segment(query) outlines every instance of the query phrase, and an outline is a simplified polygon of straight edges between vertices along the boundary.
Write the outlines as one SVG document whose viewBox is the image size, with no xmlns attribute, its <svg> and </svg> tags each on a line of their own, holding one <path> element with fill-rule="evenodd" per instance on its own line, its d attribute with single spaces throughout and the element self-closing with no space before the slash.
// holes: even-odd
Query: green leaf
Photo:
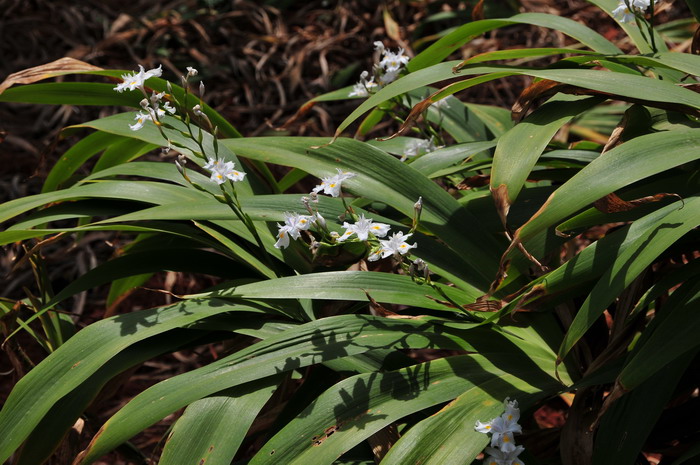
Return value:
<svg viewBox="0 0 700 465">
<path fill-rule="evenodd" d="M 474 463 L 475 459 L 489 443 L 489 436 L 474 429 L 476 421 L 486 422 L 504 413 L 503 400 L 509 397 L 518 401 L 522 409 L 540 398 L 557 391 L 557 387 L 554 383 L 543 391 L 518 378 L 527 371 L 520 369 L 504 357 L 496 366 L 504 371 L 502 375 L 484 379 L 459 396 L 436 413 L 423 420 L 408 430 L 392 448 L 382 461 L 382 465 L 399 465 L 409 463 L 416 463 L 438 465 L 468 465 Z M 466 379 L 471 379 L 473 375 L 469 374 Z"/>
<path fill-rule="evenodd" d="M 164 146 L 168 143 L 162 136 L 155 124 L 148 124 L 138 131 L 133 131 L 128 127 L 133 121 L 133 113 L 122 113 L 69 127 L 78 128 L 87 127 L 109 133 L 140 140 L 144 142 L 158 146 Z M 199 165 L 204 164 L 203 156 L 213 157 L 217 151 L 214 147 L 214 139 L 211 134 L 203 130 L 203 139 L 202 143 L 205 153 L 198 156 L 200 149 L 196 141 L 184 136 L 180 131 L 187 131 L 185 124 L 174 117 L 167 116 L 163 118 L 163 122 L 173 126 L 175 130 L 163 128 L 164 132 L 170 140 L 182 145 L 178 150 Z M 235 163 L 239 167 L 243 166 L 237 158 L 234 153 L 221 144 L 218 144 L 218 153 L 219 157 Z M 247 175 L 245 180 L 235 183 L 239 195 L 251 195 L 252 191 L 249 180 Z"/>
<path fill-rule="evenodd" d="M 224 144 L 243 157 L 300 168 L 318 177 L 335 174 L 337 168 L 357 173 L 356 177 L 344 181 L 343 187 L 346 191 L 355 192 L 365 198 L 387 203 L 409 217 L 413 216 L 414 204 L 421 195 L 424 201 L 421 225 L 437 235 L 465 260 L 463 279 L 478 287 L 488 285 L 497 267 L 496 260 L 501 248 L 496 241 L 480 227 L 479 220 L 464 209 L 446 192 L 427 178 L 393 157 L 367 144 L 347 139 L 339 139 L 332 145 L 316 149 L 309 148 L 326 141 L 320 138 L 288 138 L 266 137 L 224 140 Z"/>
<path fill-rule="evenodd" d="M 513 204 L 538 159 L 559 129 L 577 115 L 601 103 L 603 99 L 596 97 L 583 98 L 558 96 L 540 107 L 509 131 L 500 137 L 495 151 L 491 176 L 491 191 L 503 196 L 508 206 Z M 501 193 L 504 187 L 506 192 Z"/>
<path fill-rule="evenodd" d="M 634 462 L 666 405 L 672 397 L 679 381 L 692 360 L 694 353 L 686 353 L 685 355 L 660 368 L 658 372 L 637 387 L 634 391 L 618 400 L 605 413 L 596 434 L 592 463 L 599 465 L 614 465 Z"/>
<path fill-rule="evenodd" d="M 511 339 L 485 327 L 475 328 L 473 324 L 446 322 L 431 318 L 400 320 L 357 315 L 345 315 L 316 320 L 286 331 L 194 371 L 171 378 L 152 387 L 137 396 L 108 421 L 81 456 L 76 465 L 91 463 L 103 454 L 117 446 L 138 432 L 179 408 L 215 392 L 278 373 L 322 362 L 382 348 L 398 347 L 403 348 L 422 347 L 462 349 L 486 354 L 492 351 L 501 352 L 505 346 L 517 353 L 526 347 L 526 341 Z M 530 358 L 535 365 L 551 368 L 552 356 L 534 356 Z"/>
<path fill-rule="evenodd" d="M 593 30 L 573 20 L 563 17 L 539 13 L 523 13 L 504 19 L 489 19 L 471 22 L 464 25 L 437 41 L 410 61 L 407 67 L 412 72 L 422 69 L 440 62 L 466 43 L 484 33 L 488 31 L 513 24 L 528 24 L 558 30 L 568 35 L 598 52 L 606 54 L 616 54 L 621 53 L 619 48 Z"/>
<path fill-rule="evenodd" d="M 162 465 L 175 464 L 184 464 L 230 465 L 249 428 L 264 405 L 276 389 L 280 379 L 279 375 L 238 386 L 194 402 L 188 406 L 184 413 L 175 424 L 158 463 Z"/>
<path fill-rule="evenodd" d="M 453 165 L 458 162 L 465 162 L 471 157 L 490 149 L 496 146 L 496 141 L 479 141 L 453 145 L 453 146 L 442 148 L 426 154 L 411 163 L 411 168 L 415 169 L 428 177 L 433 178 L 436 173 L 443 169 Z"/>
<path fill-rule="evenodd" d="M 508 396 L 521 396 L 525 393 L 540 390 L 518 377 L 538 376 L 505 357 L 498 357 L 494 360 L 480 355 L 465 355 L 439 359 L 387 373 L 369 373 L 345 379 L 325 392 L 261 448 L 251 461 L 251 465 L 276 464 L 330 464 L 339 456 L 384 427 L 410 414 L 453 399 L 458 396 L 468 399 L 473 411 L 468 415 L 460 414 L 462 420 L 468 424 L 468 431 L 459 430 L 463 437 L 460 446 L 472 445 L 455 456 L 452 462 L 434 462 L 468 464 L 481 451 L 488 440 L 486 436 L 473 430 L 475 418 L 490 418 L 499 414 L 503 407 L 502 400 Z M 434 429 L 430 435 L 424 435 L 426 442 L 438 442 L 448 430 Z M 418 463 L 413 460 L 396 459 L 392 448 L 382 463 Z M 555 380 L 550 387 L 556 391 L 558 384 Z M 451 404 L 440 413 L 455 406 Z"/>
<path fill-rule="evenodd" d="M 120 373 L 130 368 L 161 354 L 174 351 L 202 335 L 193 331 L 181 330 L 171 330 L 164 333 L 136 343 L 116 354 L 89 377 L 67 395 L 56 402 L 36 426 L 27 439 L 24 446 L 18 454 L 16 465 L 33 465 L 45 462 L 84 411 L 96 397 L 107 383 Z"/>
<path fill-rule="evenodd" d="M 629 225 L 611 233 L 585 248 L 581 252 L 558 268 L 537 279 L 530 284 L 528 291 L 522 294 L 525 298 L 525 302 L 532 302 L 536 299 L 540 299 L 555 296 L 554 302 L 561 301 L 568 296 L 572 297 L 572 291 L 579 295 L 581 288 L 608 271 L 617 257 L 636 244 L 638 239 L 653 228 L 655 224 L 662 222 L 664 217 L 682 207 L 683 203 L 679 201 L 663 207 L 649 214 Z"/>
<path fill-rule="evenodd" d="M 591 69 L 537 69 L 525 67 L 499 66 L 467 66 L 455 74 L 452 67 L 459 65 L 459 61 L 448 61 L 404 76 L 375 93 L 350 114 L 338 127 L 335 134 L 340 134 L 353 122 L 367 111 L 387 100 L 420 87 L 444 80 L 464 76 L 463 81 L 457 81 L 445 88 L 436 98 L 445 96 L 479 83 L 513 75 L 523 75 L 546 79 L 633 99 L 638 99 L 641 91 L 645 99 L 656 102 L 685 105 L 694 108 L 700 108 L 700 95 L 667 81 L 641 76 Z M 482 75 L 473 79 L 465 76 Z"/>
<path fill-rule="evenodd" d="M 249 299 L 271 299 L 290 298 L 299 299 L 303 298 L 337 300 L 367 301 L 366 292 L 379 302 L 414 306 L 412 307 L 439 310 L 456 311 L 443 303 L 444 297 L 426 285 L 419 285 L 412 281 L 410 277 L 380 272 L 348 271 L 339 271 L 293 276 L 256 282 L 214 292 L 208 295 L 222 297 L 239 297 Z M 471 303 L 482 294 L 477 291 L 470 295 L 452 287 L 436 284 L 444 293 L 459 303 Z"/>
<path fill-rule="evenodd" d="M 56 190 L 62 183 L 69 179 L 71 175 L 91 157 L 123 138 L 107 133 L 99 132 L 95 132 L 83 138 L 64 153 L 53 166 L 46 179 L 42 188 L 42 192 L 47 192 Z"/>
<path fill-rule="evenodd" d="M 697 335 L 700 330 L 700 321 L 697 310 L 700 303 L 700 282 L 689 281 L 675 291 L 665 305 L 663 312 L 658 312 L 655 318 L 640 339 L 626 362 L 617 382 L 624 391 L 634 389 L 663 368 L 688 352 L 696 353 L 700 343 Z"/>
<path fill-rule="evenodd" d="M 559 351 L 559 358 L 563 359 L 569 352 L 573 346 L 584 334 L 607 307 L 633 280 L 663 252 L 671 245 L 686 233 L 700 224 L 700 196 L 688 200 L 683 208 L 672 211 L 657 222 L 651 225 L 623 252 L 618 254 L 612 264 L 600 279 L 580 308 L 566 334 Z"/>
<path fill-rule="evenodd" d="M 122 351 L 134 344 L 175 328 L 179 328 L 215 314 L 233 311 L 252 312 L 268 311 L 257 306 L 234 304 L 214 299 L 210 300 L 192 300 L 165 307 L 135 312 L 100 321 L 83 329 L 60 347 L 26 375 L 16 384 L 0 412 L 0 461 L 5 461 L 19 446 L 54 405 L 91 376 L 102 366 Z"/>
<path fill-rule="evenodd" d="M 545 204 L 531 220 L 516 231 L 516 238 L 523 242 L 593 202 L 608 194 L 639 180 L 699 158 L 697 147 L 700 142 L 700 130 L 690 129 L 651 134 L 635 138 L 618 146 L 592 162 L 554 192 Z"/>
</svg>

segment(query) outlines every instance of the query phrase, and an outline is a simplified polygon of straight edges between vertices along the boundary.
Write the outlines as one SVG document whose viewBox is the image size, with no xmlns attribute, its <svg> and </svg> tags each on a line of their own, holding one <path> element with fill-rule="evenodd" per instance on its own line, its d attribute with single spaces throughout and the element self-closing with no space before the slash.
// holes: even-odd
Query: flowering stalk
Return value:
<svg viewBox="0 0 700 465">
<path fill-rule="evenodd" d="M 190 90 L 188 79 L 198 74 L 197 70 L 187 66 L 187 75 L 181 77 L 184 91 L 183 105 L 172 94 L 172 85 L 167 81 L 168 93 L 154 93 L 149 97 L 143 83 L 151 77 L 158 77 L 162 74 L 161 67 L 147 71 L 139 64 L 140 72 L 122 76 L 123 82 L 114 89 L 119 92 L 138 89 L 145 95 L 140 106 L 148 113 L 137 115 L 137 123 L 129 126 L 133 130 L 139 130 L 149 121 L 153 121 L 162 136 L 167 142 L 166 152 L 172 146 L 188 149 L 183 145 L 173 141 L 165 134 L 164 128 L 177 130 L 185 137 L 190 139 L 196 143 L 199 151 L 191 151 L 195 156 L 207 160 L 203 168 L 211 171 L 211 181 L 219 185 L 222 196 L 214 195 L 216 199 L 227 204 L 236 216 L 251 233 L 268 267 L 279 276 L 275 266 L 265 248 L 252 218 L 244 212 L 236 191 L 235 182 L 242 181 L 247 173 L 236 170 L 233 162 L 219 158 L 217 129 L 201 109 L 204 104 L 202 97 L 204 93 L 204 85 L 200 82 L 199 91 L 199 103 L 190 109 L 199 122 L 205 122 L 213 138 L 213 158 L 209 157 L 203 143 L 204 135 L 201 125 L 197 125 L 198 132 L 196 136 L 191 123 L 190 110 L 188 106 Z M 185 124 L 186 132 L 163 123 L 160 118 L 167 113 L 173 114 L 177 110 L 186 117 L 176 117 Z M 198 190 L 209 193 L 209 191 L 193 182 L 187 175 L 185 165 L 186 160 L 184 157 L 176 161 L 176 165 L 185 180 Z M 171 107 L 169 101 L 161 106 L 161 101 L 166 95 L 174 101 L 176 108 Z M 225 186 L 227 179 L 230 186 L 230 194 Z"/>
</svg>

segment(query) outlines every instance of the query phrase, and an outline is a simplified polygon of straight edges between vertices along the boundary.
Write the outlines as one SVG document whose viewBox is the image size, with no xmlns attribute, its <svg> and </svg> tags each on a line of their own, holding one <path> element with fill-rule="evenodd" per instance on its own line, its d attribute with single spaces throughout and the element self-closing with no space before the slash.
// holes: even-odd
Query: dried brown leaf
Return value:
<svg viewBox="0 0 700 465">
<path fill-rule="evenodd" d="M 18 84 L 28 84 L 53 77 L 69 74 L 90 71 L 100 71 L 104 69 L 72 58 L 65 57 L 58 60 L 42 65 L 26 69 L 9 75 L 0 85 L 0 95 L 9 87 Z"/>
<path fill-rule="evenodd" d="M 636 199 L 629 201 L 622 200 L 616 193 L 611 193 L 593 203 L 596 209 L 604 213 L 610 213 L 628 211 L 632 210 L 642 205 L 662 200 L 668 197 L 675 197 L 681 200 L 681 198 L 678 194 L 670 193 L 661 193 Z"/>
</svg>

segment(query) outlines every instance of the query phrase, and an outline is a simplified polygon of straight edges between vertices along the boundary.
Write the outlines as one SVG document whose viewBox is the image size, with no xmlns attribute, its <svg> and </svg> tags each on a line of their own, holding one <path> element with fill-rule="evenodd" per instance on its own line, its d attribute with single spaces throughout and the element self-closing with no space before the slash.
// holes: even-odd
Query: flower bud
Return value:
<svg viewBox="0 0 700 465">
<path fill-rule="evenodd" d="M 204 96 L 205 90 L 205 86 L 203 82 L 201 81 L 200 80 L 199 88 L 199 92 L 200 98 Z"/>
<path fill-rule="evenodd" d="M 147 110 L 149 107 L 149 103 L 148 99 L 145 98 L 140 101 L 140 106 L 145 110 Z"/>
<path fill-rule="evenodd" d="M 419 217 L 422 210 L 423 205 L 422 196 L 421 197 L 420 195 L 418 200 L 414 205 L 414 210 L 416 217 Z"/>
</svg>

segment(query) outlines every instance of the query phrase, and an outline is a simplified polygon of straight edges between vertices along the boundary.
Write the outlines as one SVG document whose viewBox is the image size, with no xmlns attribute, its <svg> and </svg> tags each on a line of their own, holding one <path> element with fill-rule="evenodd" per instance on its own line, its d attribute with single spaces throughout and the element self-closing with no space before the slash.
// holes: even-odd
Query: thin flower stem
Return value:
<svg viewBox="0 0 700 465">
<path fill-rule="evenodd" d="M 233 181 L 229 181 L 232 188 L 233 197 L 231 197 L 225 189 L 223 183 L 220 187 L 229 206 L 253 236 L 267 266 L 274 272 L 276 276 L 281 276 L 280 272 L 272 261 L 264 245 L 252 219 L 243 210 L 236 192 Z"/>
</svg>

